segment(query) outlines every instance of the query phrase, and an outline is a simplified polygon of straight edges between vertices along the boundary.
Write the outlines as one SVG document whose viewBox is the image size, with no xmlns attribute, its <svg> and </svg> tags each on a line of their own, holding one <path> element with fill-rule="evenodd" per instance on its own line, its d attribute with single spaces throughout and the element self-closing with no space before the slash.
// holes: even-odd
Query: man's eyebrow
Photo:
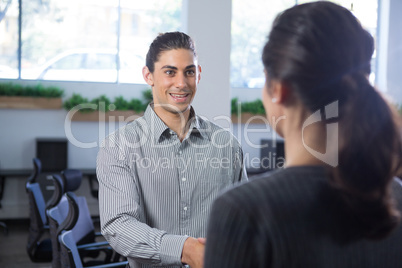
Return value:
<svg viewBox="0 0 402 268">
<path fill-rule="evenodd" d="M 174 66 L 166 65 L 161 68 L 162 69 L 171 69 L 178 70 L 178 68 Z"/>
<path fill-rule="evenodd" d="M 171 69 L 178 70 L 178 68 L 174 66 L 168 65 L 166 65 L 161 68 L 162 69 Z M 196 67 L 193 63 L 192 65 L 186 66 L 185 70 L 194 68 Z"/>
<path fill-rule="evenodd" d="M 197 67 L 193 64 L 188 66 L 184 69 L 188 70 L 186 69 L 191 69 Z"/>
</svg>

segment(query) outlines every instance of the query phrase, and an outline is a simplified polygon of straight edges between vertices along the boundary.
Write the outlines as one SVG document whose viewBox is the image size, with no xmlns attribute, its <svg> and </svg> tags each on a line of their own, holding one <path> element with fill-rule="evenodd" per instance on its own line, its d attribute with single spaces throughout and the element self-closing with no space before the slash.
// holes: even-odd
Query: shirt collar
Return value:
<svg viewBox="0 0 402 268">
<path fill-rule="evenodd" d="M 170 135 L 170 130 L 168 126 L 163 122 L 155 112 L 153 108 L 153 103 L 150 103 L 144 113 L 144 118 L 150 130 L 151 135 L 153 135 L 155 140 L 159 142 L 162 137 L 166 137 L 166 135 Z M 190 109 L 190 118 L 188 123 L 190 123 L 189 134 L 188 132 L 187 137 L 194 135 L 199 136 L 205 139 L 208 139 L 208 135 L 205 132 L 202 127 L 202 120 L 195 113 L 195 112 L 192 106 Z"/>
<path fill-rule="evenodd" d="M 209 137 L 206 133 L 206 132 L 202 127 L 202 119 L 196 115 L 194 110 L 192 106 L 191 108 L 190 113 L 190 118 L 188 123 L 190 123 L 189 131 L 189 135 L 198 135 L 205 139 L 209 139 Z"/>
</svg>

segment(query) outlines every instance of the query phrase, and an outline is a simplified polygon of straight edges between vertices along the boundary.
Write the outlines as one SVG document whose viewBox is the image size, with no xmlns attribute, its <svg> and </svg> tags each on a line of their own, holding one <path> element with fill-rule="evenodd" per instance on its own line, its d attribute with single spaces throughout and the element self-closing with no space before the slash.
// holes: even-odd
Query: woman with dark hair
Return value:
<svg viewBox="0 0 402 268">
<path fill-rule="evenodd" d="M 315 2 L 292 7 L 278 16 L 274 23 L 262 56 L 266 78 L 263 94 L 263 101 L 270 124 L 285 140 L 286 168 L 261 177 L 227 191 L 214 202 L 208 226 L 205 259 L 205 267 L 343 267 L 402 267 L 400 211 L 402 207 L 402 186 L 394 177 L 400 165 L 402 149 L 399 130 L 393 110 L 368 81 L 370 61 L 373 51 L 373 40 L 349 10 L 329 2 Z"/>
</svg>

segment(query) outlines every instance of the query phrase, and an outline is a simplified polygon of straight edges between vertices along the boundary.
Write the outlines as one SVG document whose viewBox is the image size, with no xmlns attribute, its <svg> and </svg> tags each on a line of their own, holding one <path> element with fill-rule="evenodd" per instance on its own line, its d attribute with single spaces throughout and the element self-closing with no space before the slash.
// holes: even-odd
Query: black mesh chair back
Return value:
<svg viewBox="0 0 402 268">
<path fill-rule="evenodd" d="M 63 177 L 55 173 L 51 178 L 53 181 L 54 189 L 53 194 L 48 203 L 48 207 L 46 210 L 47 216 L 49 223 L 50 234 L 52 250 L 52 267 L 57 268 L 61 267 L 60 262 L 60 248 L 58 240 L 58 228 L 60 223 L 63 222 L 68 212 L 68 206 L 67 199 L 63 196 L 65 192 L 65 181 Z"/>
<path fill-rule="evenodd" d="M 48 221 L 46 215 L 46 206 L 44 197 L 39 184 L 37 181 L 38 176 L 41 172 L 41 161 L 37 158 L 33 158 L 34 170 L 31 176 L 27 180 L 26 187 L 29 203 L 29 210 L 30 222 L 28 238 L 26 249 L 31 261 L 36 262 L 50 262 L 52 259 L 52 251 L 50 238 L 45 238 L 44 235 L 49 230 Z"/>
<path fill-rule="evenodd" d="M 53 180 L 53 185 L 54 189 L 52 195 L 48 201 L 46 205 L 46 211 L 58 205 L 62 197 L 65 192 L 64 186 L 65 184 L 64 180 L 61 175 L 55 174 L 49 177 Z"/>
<path fill-rule="evenodd" d="M 49 221 L 50 235 L 52 247 L 52 267 L 57 268 L 61 267 L 60 254 L 60 245 L 58 240 L 58 236 L 61 231 L 59 228 L 60 224 L 63 223 L 68 215 L 69 206 L 66 197 L 62 195 L 64 195 L 66 191 L 76 191 L 80 187 L 82 179 L 82 172 L 79 170 L 68 169 L 61 172 L 61 175 L 55 174 L 50 177 L 53 181 L 54 189 L 52 197 L 49 200 L 46 211 L 48 220 Z"/>
<path fill-rule="evenodd" d="M 70 209 L 66 217 L 72 217 L 77 219 L 70 228 L 74 228 L 74 235 L 78 244 L 91 243 L 95 241 L 96 234 L 95 229 L 87 203 L 85 196 L 76 196 L 73 192 L 77 190 L 80 186 L 82 181 L 82 172 L 79 170 L 68 169 L 63 171 L 62 173 L 64 180 L 65 185 L 64 189 L 67 196 L 67 194 L 71 197 L 69 203 L 69 207 L 74 209 Z M 68 228 L 65 225 L 62 229 Z M 63 223 L 67 225 L 67 222 Z M 77 207 L 77 209 L 73 208 Z"/>
<path fill-rule="evenodd" d="M 79 170 L 68 169 L 63 171 L 61 175 L 52 175 L 55 190 L 50 203 L 59 203 L 48 209 L 47 212 L 50 228 L 50 234 L 52 242 L 52 250 L 53 254 L 52 267 L 57 268 L 62 267 L 60 244 L 57 237 L 65 230 L 72 230 L 75 243 L 81 246 L 88 244 L 88 243 L 95 244 L 90 250 L 80 250 L 81 258 L 88 257 L 83 263 L 87 264 L 91 263 L 94 264 L 110 262 L 112 258 L 115 254 L 106 241 L 102 242 L 96 242 L 95 237 L 102 237 L 100 233 L 96 233 L 94 225 L 87 205 L 86 198 L 82 196 L 76 196 L 73 192 L 80 187 L 82 179 L 82 172 Z M 99 256 L 100 251 L 104 252 L 106 257 L 101 260 L 93 260 Z M 103 246 L 101 250 L 97 250 L 97 246 Z M 70 196 L 69 200 L 66 196 Z"/>
<path fill-rule="evenodd" d="M 68 205 L 68 212 L 63 222 L 61 222 L 57 231 L 59 235 L 58 237 L 60 246 L 60 261 L 61 267 L 75 267 L 72 262 L 76 262 L 71 254 L 64 249 L 60 243 L 60 237 L 65 231 L 70 231 L 71 235 L 71 243 L 74 243 L 80 259 L 78 267 L 82 267 L 83 262 L 85 266 L 92 266 L 102 264 L 106 264 L 117 261 L 121 255 L 115 253 L 108 243 L 106 241 L 98 242 L 94 241 L 95 233 L 92 222 L 86 202 L 85 198 L 81 197 L 77 197 L 73 192 L 66 192 L 65 195 Z M 103 253 L 102 258 L 98 258 L 101 252 Z"/>
</svg>

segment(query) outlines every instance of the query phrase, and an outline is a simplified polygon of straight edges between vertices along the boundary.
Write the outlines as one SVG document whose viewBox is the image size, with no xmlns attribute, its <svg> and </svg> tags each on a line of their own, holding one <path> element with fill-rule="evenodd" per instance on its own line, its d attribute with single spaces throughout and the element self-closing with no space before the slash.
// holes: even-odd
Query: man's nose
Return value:
<svg viewBox="0 0 402 268">
<path fill-rule="evenodd" d="M 177 74 L 176 77 L 175 84 L 176 88 L 185 88 L 186 86 L 186 78 L 184 74 Z"/>
</svg>

